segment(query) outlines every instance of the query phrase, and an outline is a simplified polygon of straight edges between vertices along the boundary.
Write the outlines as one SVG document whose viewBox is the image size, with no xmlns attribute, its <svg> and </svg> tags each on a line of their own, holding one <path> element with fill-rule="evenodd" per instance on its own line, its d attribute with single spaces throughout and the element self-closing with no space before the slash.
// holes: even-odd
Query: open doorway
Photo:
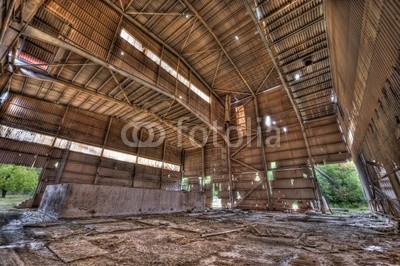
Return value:
<svg viewBox="0 0 400 266">
<path fill-rule="evenodd" d="M 351 160 L 345 163 L 329 164 L 319 165 L 315 167 L 317 178 L 321 188 L 321 191 L 327 202 L 330 208 L 334 212 L 360 212 L 369 211 L 368 206 L 363 193 L 358 173 L 355 166 Z"/>
<path fill-rule="evenodd" d="M 38 180 L 40 175 L 41 169 L 37 168 L 21 166 L 12 164 L 0 164 L 0 210 L 6 210 L 11 209 L 16 207 L 22 203 L 27 201 L 31 199 L 35 191 L 38 184 Z"/>
</svg>

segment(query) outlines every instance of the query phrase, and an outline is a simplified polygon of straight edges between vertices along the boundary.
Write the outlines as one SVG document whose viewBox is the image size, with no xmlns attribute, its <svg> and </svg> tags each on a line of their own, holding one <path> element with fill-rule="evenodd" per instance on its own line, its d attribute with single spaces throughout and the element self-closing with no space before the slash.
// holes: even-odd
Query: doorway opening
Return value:
<svg viewBox="0 0 400 266">
<path fill-rule="evenodd" d="M 35 192 L 38 182 L 41 171 L 40 168 L 29 167 L 12 164 L 0 164 L 0 210 L 4 210 L 11 209 L 16 207 L 22 203 L 30 200 Z"/>
<path fill-rule="evenodd" d="M 362 186 L 355 165 L 351 160 L 345 163 L 329 164 L 319 165 L 315 166 L 318 181 L 320 185 L 322 194 L 333 212 L 351 212 L 368 211 L 369 209 L 363 193 Z"/>
</svg>

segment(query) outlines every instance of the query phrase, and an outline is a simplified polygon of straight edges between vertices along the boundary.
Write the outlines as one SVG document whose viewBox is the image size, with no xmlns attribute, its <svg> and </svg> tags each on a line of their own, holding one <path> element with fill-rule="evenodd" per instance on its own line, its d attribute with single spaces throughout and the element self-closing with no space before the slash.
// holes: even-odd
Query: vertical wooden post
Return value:
<svg viewBox="0 0 400 266">
<path fill-rule="evenodd" d="M 268 167 L 267 163 L 266 158 L 265 144 L 262 132 L 261 118 L 259 115 L 259 111 L 257 97 L 255 96 L 254 95 L 253 99 L 255 107 L 255 111 L 257 123 L 257 136 L 262 139 L 261 140 L 261 154 L 264 171 L 263 178 L 264 179 L 266 183 L 267 191 L 268 209 L 272 211 L 273 208 L 272 203 L 273 205 L 270 187 L 270 184 L 268 178 Z"/>
<path fill-rule="evenodd" d="M 138 140 L 139 140 L 139 143 L 137 145 L 137 150 L 136 157 L 134 165 L 134 169 L 132 177 L 132 183 L 131 187 L 134 187 L 134 181 L 137 174 L 137 167 L 139 156 L 140 149 L 140 145 L 142 137 L 142 132 L 143 130 L 144 129 L 140 128 Z"/>
<path fill-rule="evenodd" d="M 392 187 L 393 187 L 393 192 L 394 190 L 397 199 L 400 199 L 400 184 L 395 173 L 392 173 L 388 175 L 388 178 Z"/>
<path fill-rule="evenodd" d="M 357 171 L 359 175 L 365 197 L 367 200 L 370 211 L 372 212 L 376 211 L 375 204 L 373 204 L 374 196 L 373 192 L 371 189 L 371 180 L 368 173 L 365 168 L 365 166 L 363 162 L 363 155 L 360 153 L 354 161 Z"/>
<path fill-rule="evenodd" d="M 228 168 L 228 172 L 229 188 L 230 186 L 229 193 L 229 198 L 230 208 L 232 209 L 234 206 L 234 195 L 233 184 L 232 173 L 231 158 L 231 154 L 230 139 L 228 133 L 227 136 L 227 140 L 228 138 L 227 147 L 227 158 Z"/>
<path fill-rule="evenodd" d="M 159 189 L 162 189 L 162 180 L 164 167 L 165 163 L 164 164 L 165 158 L 166 148 L 167 144 L 166 146 L 166 140 L 164 140 L 163 143 L 162 158 L 162 164 L 160 174 L 160 182 Z"/>
<path fill-rule="evenodd" d="M 72 143 L 73 142 L 69 141 L 68 140 L 66 148 L 64 149 L 62 157 L 59 166 L 58 164 L 58 169 L 57 174 L 55 179 L 55 183 L 60 183 L 63 172 L 70 152 L 70 148 Z"/>
<path fill-rule="evenodd" d="M 185 160 L 185 151 L 182 147 L 181 154 L 181 183 L 182 185 L 182 180 L 184 176 Z M 182 187 L 179 189 L 182 190 Z"/>
<path fill-rule="evenodd" d="M 101 164 L 104 152 L 104 150 L 108 140 L 109 133 L 113 119 L 113 118 L 111 115 L 109 121 L 105 136 L 103 142 L 101 153 L 99 159 L 99 161 L 96 167 L 96 171 L 95 176 L 93 182 L 93 184 L 97 184 L 98 180 L 99 169 Z"/>
<path fill-rule="evenodd" d="M 51 146 L 49 150 L 49 155 L 48 153 L 47 161 L 45 165 L 42 169 L 42 171 L 39 177 L 38 184 L 36 188 L 35 193 L 33 197 L 34 201 L 35 202 L 38 196 L 38 194 L 41 190 L 43 186 L 43 178 L 45 177 L 46 171 L 48 167 L 54 151 L 54 147 L 57 139 L 66 119 L 69 109 L 69 106 L 67 106 L 62 117 L 60 122 L 55 136 Z"/>
<path fill-rule="evenodd" d="M 315 190 L 314 190 L 319 203 L 319 207 L 322 213 L 326 214 L 326 211 L 324 203 L 321 189 L 319 185 L 319 183 L 317 179 L 317 175 L 315 170 L 315 166 L 314 164 L 310 167 L 312 167 L 313 178 Z"/>
<path fill-rule="evenodd" d="M 204 192 L 204 188 L 205 172 L 205 148 L 204 146 L 200 149 L 202 149 L 202 165 L 201 163 L 202 178 L 201 191 Z"/>
<path fill-rule="evenodd" d="M 160 63 L 158 67 L 156 82 L 156 86 L 160 85 L 159 84 L 160 77 L 161 73 L 161 69 L 162 59 L 164 55 L 164 51 L 165 47 L 163 45 L 162 48 L 160 59 Z"/>
</svg>

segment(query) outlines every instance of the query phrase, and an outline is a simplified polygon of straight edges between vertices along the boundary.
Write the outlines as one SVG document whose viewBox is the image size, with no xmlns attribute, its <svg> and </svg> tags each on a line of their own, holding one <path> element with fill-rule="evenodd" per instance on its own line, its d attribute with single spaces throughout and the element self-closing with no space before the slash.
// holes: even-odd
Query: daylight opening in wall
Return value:
<svg viewBox="0 0 400 266">
<path fill-rule="evenodd" d="M 273 181 L 274 179 L 273 171 L 268 171 L 267 173 L 267 177 L 269 181 Z"/>
<path fill-rule="evenodd" d="M 239 191 L 237 191 L 236 199 L 241 199 L 241 196 Z"/>
<path fill-rule="evenodd" d="M 270 116 L 266 116 L 266 122 L 265 122 L 267 127 L 270 127 L 272 125 L 272 121 Z"/>
<path fill-rule="evenodd" d="M 163 60 L 153 52 L 147 48 L 144 47 L 140 42 L 124 29 L 122 29 L 120 33 L 120 37 L 126 41 L 139 51 L 144 53 L 146 56 L 176 79 L 181 83 L 187 87 L 193 92 L 201 98 L 208 103 L 210 103 L 210 97 L 187 79 L 182 75 L 172 68 L 168 63 Z"/>
<path fill-rule="evenodd" d="M 134 155 L 102 148 L 91 145 L 76 142 L 60 138 L 57 138 L 39 133 L 34 132 L 1 125 L 0 126 L 0 137 L 21 141 L 35 143 L 48 146 L 52 146 L 54 142 L 54 147 L 62 149 L 68 149 L 75 152 L 96 156 L 102 156 L 102 157 L 125 162 L 135 163 L 156 168 L 161 168 L 177 172 L 180 172 L 180 166 L 173 164 L 160 161 L 139 156 L 138 158 Z"/>
<path fill-rule="evenodd" d="M 186 191 L 190 191 L 189 180 L 187 177 L 183 177 L 181 181 L 181 190 Z"/>
<path fill-rule="evenodd" d="M 219 197 L 219 191 L 221 191 L 222 187 L 221 188 L 221 183 L 213 183 L 213 192 L 212 190 L 213 196 L 212 203 L 211 207 L 214 208 L 221 208 L 222 206 L 221 199 Z"/>
<path fill-rule="evenodd" d="M 297 211 L 299 208 L 298 202 L 299 201 L 295 200 L 292 205 L 292 209 L 295 211 Z"/>
<path fill-rule="evenodd" d="M 15 213 L 15 207 L 19 206 L 22 203 L 30 200 L 35 192 L 42 170 L 42 168 L 35 168 L 35 163 L 30 166 L 19 165 L 19 163 L 15 164 L 8 164 L 0 163 L 0 222 L 4 221 L 4 211 L 8 212 L 8 210 L 13 211 L 9 213 Z M 1 261 L 4 262 L 4 258 L 2 254 Z M 6 264 L 9 265 L 15 265 L 13 264 Z M 37 156 L 32 156 L 35 158 Z"/>
</svg>

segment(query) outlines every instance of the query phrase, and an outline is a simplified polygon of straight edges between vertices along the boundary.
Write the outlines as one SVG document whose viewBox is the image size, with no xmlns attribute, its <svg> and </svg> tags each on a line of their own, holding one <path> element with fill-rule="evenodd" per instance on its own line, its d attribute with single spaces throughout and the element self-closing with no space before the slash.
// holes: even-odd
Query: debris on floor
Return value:
<svg viewBox="0 0 400 266">
<path fill-rule="evenodd" d="M 99 218 L 79 220 L 70 220 L 50 221 L 33 212 L 23 214 L 2 227 L 0 234 L 0 255 L 2 259 L 0 265 L 162 265 L 400 265 L 400 240 L 397 225 L 389 220 L 372 214 L 361 214 L 342 216 L 306 214 L 236 211 L 222 211 L 195 214 L 151 215 L 137 217 Z"/>
</svg>

